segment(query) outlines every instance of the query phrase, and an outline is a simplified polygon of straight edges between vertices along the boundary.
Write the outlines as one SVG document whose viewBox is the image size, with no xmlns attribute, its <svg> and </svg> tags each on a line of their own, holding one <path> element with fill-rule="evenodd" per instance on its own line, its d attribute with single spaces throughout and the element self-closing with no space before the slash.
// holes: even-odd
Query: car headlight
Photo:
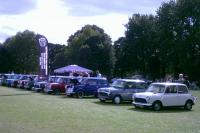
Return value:
<svg viewBox="0 0 200 133">
<path fill-rule="evenodd" d="M 108 93 L 109 96 L 111 94 L 111 90 L 109 88 Z"/>
<path fill-rule="evenodd" d="M 135 99 L 135 95 L 133 93 L 132 97 L 133 101 Z"/>
<path fill-rule="evenodd" d="M 101 91 L 100 87 L 97 91 L 99 93 Z"/>
<path fill-rule="evenodd" d="M 147 102 L 150 101 L 150 97 L 148 95 L 146 98 Z"/>
</svg>

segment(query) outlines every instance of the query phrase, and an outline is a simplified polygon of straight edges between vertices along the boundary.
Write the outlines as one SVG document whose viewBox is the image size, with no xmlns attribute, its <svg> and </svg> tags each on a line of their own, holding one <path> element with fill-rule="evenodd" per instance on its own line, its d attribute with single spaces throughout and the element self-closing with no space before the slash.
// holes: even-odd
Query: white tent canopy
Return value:
<svg viewBox="0 0 200 133">
<path fill-rule="evenodd" d="M 59 73 L 72 72 L 79 72 L 88 73 L 92 72 L 92 70 L 85 68 L 82 67 L 77 65 L 67 65 L 69 66 L 62 67 L 54 70 L 55 73 Z"/>
</svg>

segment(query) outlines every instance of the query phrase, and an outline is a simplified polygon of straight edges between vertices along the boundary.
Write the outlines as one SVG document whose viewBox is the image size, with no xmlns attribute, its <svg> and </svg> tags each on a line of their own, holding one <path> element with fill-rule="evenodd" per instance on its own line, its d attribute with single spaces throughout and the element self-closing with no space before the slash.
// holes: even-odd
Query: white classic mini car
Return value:
<svg viewBox="0 0 200 133">
<path fill-rule="evenodd" d="M 165 82 L 167 83 L 152 83 L 145 92 L 139 93 L 135 93 L 132 98 L 133 100 L 133 105 L 136 107 L 151 107 L 156 111 L 158 111 L 162 109 L 162 107 L 173 107 L 171 106 L 179 107 L 183 107 L 187 110 L 191 110 L 193 105 L 195 104 L 197 98 L 195 97 L 190 93 L 189 92 L 187 86 L 183 84 L 177 83 L 171 83 Z"/>
</svg>

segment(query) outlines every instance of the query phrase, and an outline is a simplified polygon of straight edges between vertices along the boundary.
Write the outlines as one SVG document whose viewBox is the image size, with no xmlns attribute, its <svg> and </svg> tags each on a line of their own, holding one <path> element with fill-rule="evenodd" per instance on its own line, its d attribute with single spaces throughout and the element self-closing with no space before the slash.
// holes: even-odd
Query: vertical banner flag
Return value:
<svg viewBox="0 0 200 133">
<path fill-rule="evenodd" d="M 37 42 L 39 50 L 39 78 L 47 78 L 48 74 L 48 42 L 46 38 L 47 37 L 45 37 L 42 35 L 37 34 L 36 37 Z"/>
</svg>

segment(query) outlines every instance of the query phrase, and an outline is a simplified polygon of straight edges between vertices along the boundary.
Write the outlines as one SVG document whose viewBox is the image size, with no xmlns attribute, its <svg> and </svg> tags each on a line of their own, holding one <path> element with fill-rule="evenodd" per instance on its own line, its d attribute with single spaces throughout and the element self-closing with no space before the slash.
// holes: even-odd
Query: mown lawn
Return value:
<svg viewBox="0 0 200 133">
<path fill-rule="evenodd" d="M 194 106 L 192 111 L 186 111 L 181 108 L 172 108 L 163 110 L 159 112 L 155 112 L 149 109 L 136 109 L 129 103 L 118 105 L 114 105 L 110 103 L 100 103 L 98 99 L 92 98 L 77 99 L 73 98 L 68 98 L 64 96 L 47 95 L 33 92 L 10 88 L 0 87 L 0 133 L 130 133 L 128 132 L 136 133 L 200 133 L 200 105 L 199 100 L 195 106 Z M 193 91 L 192 93 L 196 96 L 200 97 L 200 91 Z"/>
</svg>

